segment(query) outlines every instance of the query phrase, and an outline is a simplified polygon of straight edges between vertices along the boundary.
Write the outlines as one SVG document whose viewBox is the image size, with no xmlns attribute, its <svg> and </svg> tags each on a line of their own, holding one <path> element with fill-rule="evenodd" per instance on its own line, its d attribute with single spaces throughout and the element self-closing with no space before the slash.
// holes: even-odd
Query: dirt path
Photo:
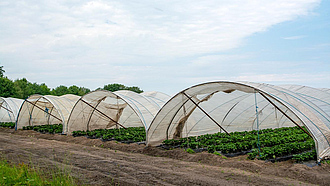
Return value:
<svg viewBox="0 0 330 186">
<path fill-rule="evenodd" d="M 304 165 L 288 163 L 266 163 L 262 161 L 252 161 L 236 158 L 224 159 L 218 156 L 206 153 L 194 154 L 189 154 L 181 150 L 167 151 L 156 148 L 147 148 L 143 145 L 131 144 L 133 145 L 120 144 L 112 142 L 103 142 L 100 140 L 87 139 L 84 137 L 75 138 L 71 136 L 42 134 L 31 131 L 15 131 L 8 129 L 0 129 L 0 153 L 9 160 L 15 163 L 31 163 L 42 168 L 53 167 L 64 167 L 68 170 L 71 170 L 71 174 L 85 184 L 100 185 L 113 185 L 117 183 L 121 185 L 311 185 L 315 184 L 322 185 L 330 185 L 330 166 L 326 164 L 314 167 L 308 167 Z"/>
</svg>

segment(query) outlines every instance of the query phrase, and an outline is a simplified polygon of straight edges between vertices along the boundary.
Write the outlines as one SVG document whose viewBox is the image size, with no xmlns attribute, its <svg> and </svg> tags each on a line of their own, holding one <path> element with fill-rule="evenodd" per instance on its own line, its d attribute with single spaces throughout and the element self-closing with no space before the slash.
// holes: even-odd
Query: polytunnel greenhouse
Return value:
<svg viewBox="0 0 330 186">
<path fill-rule="evenodd" d="M 1 97 L 0 100 L 0 122 L 16 122 L 17 116 L 20 108 L 24 100 L 15 98 L 5 98 Z"/>
<path fill-rule="evenodd" d="M 75 95 L 69 94 L 66 95 L 59 96 L 47 95 L 44 96 L 40 95 L 32 95 L 26 99 L 23 103 L 21 108 L 19 112 L 16 124 L 16 129 L 20 129 L 26 126 L 30 126 L 56 124 L 63 124 L 63 128 L 67 122 L 72 109 L 77 100 L 81 97 Z"/>
<path fill-rule="evenodd" d="M 238 131 L 246 131 L 296 126 L 304 130 L 303 128 L 307 129 L 306 133 L 309 132 L 315 143 L 316 152 L 319 159 L 330 158 L 330 93 L 325 89 L 319 89 L 303 86 L 290 85 L 280 86 L 248 82 L 232 82 L 220 81 L 206 83 L 193 86 L 180 92 L 173 97 L 162 107 L 153 120 L 147 132 L 147 145 L 160 145 L 164 140 L 171 139 L 177 139 L 190 136 L 199 136 L 205 134 L 220 133 L 228 133 Z"/>
<path fill-rule="evenodd" d="M 141 127 L 148 128 L 153 118 L 161 107 L 169 98 L 166 94 L 155 92 L 151 92 L 143 94 L 139 94 L 128 90 L 123 90 L 112 92 L 105 90 L 98 90 L 89 93 L 81 97 L 76 104 L 73 109 L 68 122 L 66 133 L 70 134 L 74 131 L 82 130 L 107 129 L 116 128 Z"/>
</svg>

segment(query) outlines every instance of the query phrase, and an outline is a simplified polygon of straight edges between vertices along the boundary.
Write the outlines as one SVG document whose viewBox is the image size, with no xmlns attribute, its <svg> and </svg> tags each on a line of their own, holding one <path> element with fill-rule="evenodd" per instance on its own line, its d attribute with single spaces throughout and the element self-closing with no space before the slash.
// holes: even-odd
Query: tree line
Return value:
<svg viewBox="0 0 330 186">
<path fill-rule="evenodd" d="M 35 94 L 46 95 L 54 95 L 59 96 L 67 94 L 72 94 L 82 96 L 90 92 L 91 90 L 85 87 L 79 87 L 75 85 L 68 87 L 61 85 L 55 88 L 50 88 L 44 83 L 39 84 L 30 82 L 25 78 L 20 79 L 12 80 L 5 76 L 4 75 L 5 71 L 1 65 L 0 67 L 0 97 L 12 97 L 16 98 L 25 99 L 31 95 Z M 139 87 L 133 86 L 131 87 L 120 84 L 115 83 L 113 84 L 104 85 L 103 88 L 98 88 L 95 90 L 100 90 L 100 89 L 112 91 L 113 92 L 119 90 L 130 90 L 139 93 L 144 92 Z"/>
</svg>

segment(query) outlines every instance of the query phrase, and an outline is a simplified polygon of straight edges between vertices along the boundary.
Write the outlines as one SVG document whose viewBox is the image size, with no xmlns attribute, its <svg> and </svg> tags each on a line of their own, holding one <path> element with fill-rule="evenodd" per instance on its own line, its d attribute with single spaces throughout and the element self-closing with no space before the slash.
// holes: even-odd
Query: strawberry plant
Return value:
<svg viewBox="0 0 330 186">
<path fill-rule="evenodd" d="M 0 122 L 0 127 L 9 128 L 15 128 L 15 123 L 13 122 L 2 122 L 1 124 Z"/>
<path fill-rule="evenodd" d="M 315 150 L 311 150 L 313 151 L 305 152 L 300 154 L 296 154 L 292 156 L 294 157 L 291 159 L 293 159 L 297 162 L 299 162 L 311 160 L 315 160 L 317 157 L 316 151 Z"/>
</svg>

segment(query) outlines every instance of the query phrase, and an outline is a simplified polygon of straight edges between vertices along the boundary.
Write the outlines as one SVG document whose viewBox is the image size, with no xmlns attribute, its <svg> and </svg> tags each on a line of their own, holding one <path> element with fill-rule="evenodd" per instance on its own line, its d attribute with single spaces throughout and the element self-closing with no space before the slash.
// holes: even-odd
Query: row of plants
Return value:
<svg viewBox="0 0 330 186">
<path fill-rule="evenodd" d="M 284 132 L 277 136 L 276 137 L 272 137 L 272 135 L 266 135 L 266 134 L 261 138 L 260 136 L 259 142 L 256 135 L 256 137 L 251 139 L 247 139 L 246 141 L 239 141 L 235 142 L 223 143 L 215 145 L 210 145 L 207 147 L 208 151 L 212 153 L 215 151 L 220 151 L 223 153 L 234 153 L 243 151 L 247 151 L 255 148 L 262 147 L 260 148 L 267 147 L 271 147 L 276 146 L 280 144 L 283 144 L 297 142 L 303 142 L 310 139 L 309 135 L 305 134 L 292 135 L 288 136 L 286 132 Z"/>
<path fill-rule="evenodd" d="M 63 125 L 61 124 L 53 124 L 51 125 L 43 125 L 29 126 L 25 126 L 21 129 L 26 130 L 32 130 L 43 133 L 48 133 L 53 134 L 58 133 L 62 133 L 63 129 Z"/>
<path fill-rule="evenodd" d="M 313 160 L 317 159 L 317 154 L 315 149 L 313 150 L 308 152 L 300 153 L 302 154 L 297 154 L 293 155 L 293 158 L 291 158 L 298 162 L 307 161 L 309 160 Z"/>
<path fill-rule="evenodd" d="M 225 133 L 221 133 L 209 134 L 178 139 L 164 140 L 162 146 L 167 149 L 174 148 L 190 148 L 197 152 L 201 149 L 206 150 L 211 153 L 219 153 L 230 156 L 233 154 L 244 154 L 248 153 L 248 158 L 253 159 L 257 158 L 262 160 L 273 159 L 279 157 L 298 154 L 315 149 L 314 142 L 311 137 L 298 127 L 283 127 L 285 128 L 267 129 L 256 131 L 233 132 L 229 135 Z M 316 159 L 310 154 L 306 155 L 301 155 L 301 156 L 308 157 Z M 300 157 L 299 155 L 292 157 Z"/>
<path fill-rule="evenodd" d="M 146 141 L 146 135 L 145 128 L 143 127 L 127 127 L 129 128 L 107 129 L 97 129 L 89 131 L 73 131 L 72 135 L 75 137 L 80 136 L 85 136 L 89 138 L 95 139 L 99 138 L 105 141 L 114 140 L 121 142 L 131 143 L 134 142 L 141 142 Z M 47 125 L 29 126 L 25 126 L 24 125 L 23 130 L 32 130 L 43 133 L 48 133 L 52 134 L 57 133 L 62 133 L 63 128 L 63 124 L 54 124 L 52 125 Z"/>
<path fill-rule="evenodd" d="M 105 141 L 111 140 L 115 140 L 121 142 L 125 142 L 129 143 L 136 142 L 141 142 L 146 140 L 146 135 L 145 128 L 143 127 L 127 127 L 129 128 L 107 129 L 97 129 L 89 131 L 73 131 L 72 135 L 76 137 L 77 136 L 85 136 L 91 138 L 99 138 Z"/>
<path fill-rule="evenodd" d="M 261 148 L 259 153 L 258 149 L 253 149 L 253 152 L 247 154 L 249 159 L 254 159 L 257 157 L 262 160 L 273 159 L 284 156 L 291 155 L 299 154 L 312 149 L 315 148 L 313 139 L 310 139 L 304 142 L 298 142 L 286 143 L 277 145 L 270 147 L 265 147 Z"/>
<path fill-rule="evenodd" d="M 9 128 L 15 128 L 15 123 L 13 122 L 1 122 L 0 125 L 0 127 Z"/>
<path fill-rule="evenodd" d="M 245 131 L 243 132 L 233 132 L 228 135 L 225 133 L 205 134 L 207 135 L 195 136 L 185 138 L 166 140 L 163 141 L 163 145 L 167 146 L 188 148 L 189 147 L 194 149 L 197 148 L 204 148 L 212 146 L 223 145 L 224 143 L 231 144 L 236 143 L 250 146 L 246 148 L 255 148 L 258 142 L 258 135 L 256 135 L 256 131 Z M 272 146 L 276 145 L 280 143 L 295 141 L 304 141 L 310 138 L 309 135 L 297 127 L 287 127 L 283 128 L 273 129 L 268 129 L 260 130 L 259 137 L 259 141 L 261 145 L 266 146 Z"/>
</svg>

